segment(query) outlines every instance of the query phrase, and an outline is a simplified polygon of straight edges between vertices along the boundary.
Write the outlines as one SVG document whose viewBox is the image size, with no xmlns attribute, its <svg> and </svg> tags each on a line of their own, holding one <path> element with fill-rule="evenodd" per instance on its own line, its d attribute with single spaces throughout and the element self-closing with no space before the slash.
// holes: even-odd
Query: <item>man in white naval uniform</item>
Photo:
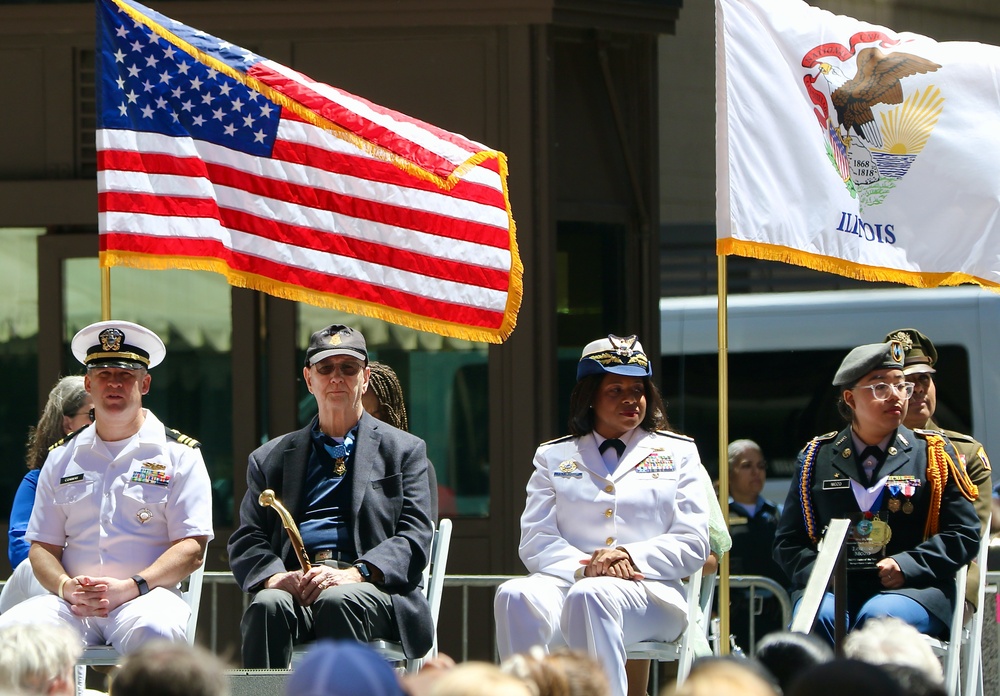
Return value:
<svg viewBox="0 0 1000 696">
<path fill-rule="evenodd" d="M 570 404 L 570 436 L 541 445 L 536 452 L 521 524 L 520 556 L 531 575 L 506 582 L 498 590 L 495 602 L 498 648 L 501 659 L 538 645 L 547 651 L 564 645 L 596 656 L 607 673 L 614 694 L 623 696 L 627 690 L 625 645 L 641 640 L 676 640 L 687 624 L 685 591 L 680 581 L 700 568 L 709 556 L 708 509 L 705 487 L 699 477 L 700 459 L 693 440 L 661 429 L 668 427 L 660 395 L 651 381 L 651 366 L 635 336 L 623 339 L 613 335 L 585 346 Z"/>
<path fill-rule="evenodd" d="M 151 639 L 183 640 L 190 612 L 176 586 L 200 566 L 213 532 L 210 480 L 196 441 L 164 426 L 151 411 L 142 408 L 142 396 L 148 392 L 151 380 L 147 370 L 157 365 L 165 355 L 164 345 L 156 334 L 139 325 L 122 321 L 105 321 L 83 328 L 72 340 L 73 355 L 87 366 L 85 386 L 94 400 L 95 421 L 54 446 L 41 473 L 26 537 L 31 543 L 29 558 L 38 580 L 51 594 L 33 597 L 0 616 L 0 625 L 34 622 L 67 623 L 78 631 L 86 645 L 110 645 L 125 655 Z"/>
</svg>

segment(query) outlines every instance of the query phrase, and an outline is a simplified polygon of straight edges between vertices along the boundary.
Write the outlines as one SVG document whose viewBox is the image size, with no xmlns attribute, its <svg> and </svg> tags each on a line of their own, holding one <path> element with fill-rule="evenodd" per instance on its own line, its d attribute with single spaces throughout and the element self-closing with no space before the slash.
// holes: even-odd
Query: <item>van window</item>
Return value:
<svg viewBox="0 0 1000 696">
<path fill-rule="evenodd" d="M 846 424 L 837 412 L 836 401 L 840 393 L 830 382 L 847 351 L 836 349 L 729 353 L 729 441 L 746 437 L 759 443 L 768 462 L 768 476 L 783 478 L 793 476 L 798 451 L 814 436 L 843 428 Z M 667 405 L 667 416 L 673 428 L 695 439 L 703 461 L 714 478 L 718 476 L 718 363 L 716 353 L 688 355 L 664 355 L 657 380 Z M 940 427 L 966 433 L 973 432 L 969 386 L 969 357 L 964 347 L 955 345 L 938 345 L 939 358 L 935 378 L 937 401 L 935 419 Z"/>
</svg>

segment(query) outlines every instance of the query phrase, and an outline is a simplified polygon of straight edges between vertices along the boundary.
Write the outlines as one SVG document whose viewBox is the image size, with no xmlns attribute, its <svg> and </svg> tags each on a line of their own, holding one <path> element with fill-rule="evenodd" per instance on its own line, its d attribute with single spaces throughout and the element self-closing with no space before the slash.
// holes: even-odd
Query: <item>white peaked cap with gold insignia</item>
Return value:
<svg viewBox="0 0 1000 696">
<path fill-rule="evenodd" d="M 166 351 L 163 342 L 154 332 L 140 325 L 128 321 L 110 320 L 95 323 L 81 329 L 74 337 L 71 344 L 73 355 L 89 369 L 104 367 L 114 367 L 124 369 L 151 369 L 163 361 Z"/>
</svg>

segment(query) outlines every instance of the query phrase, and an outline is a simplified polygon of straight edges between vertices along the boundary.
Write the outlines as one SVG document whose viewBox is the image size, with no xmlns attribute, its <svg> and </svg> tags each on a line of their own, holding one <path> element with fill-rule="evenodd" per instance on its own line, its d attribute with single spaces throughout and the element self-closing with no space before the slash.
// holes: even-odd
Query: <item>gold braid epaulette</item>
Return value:
<svg viewBox="0 0 1000 696">
<path fill-rule="evenodd" d="M 938 533 L 941 502 L 943 491 L 948 479 L 949 463 L 949 458 L 945 450 L 945 441 L 941 436 L 927 431 L 921 431 L 917 433 L 927 440 L 927 463 L 926 474 L 930 490 L 930 501 L 924 534 L 925 539 Z"/>
<path fill-rule="evenodd" d="M 965 498 L 971 502 L 978 500 L 980 493 L 978 486 L 970 479 L 967 471 L 964 466 L 958 466 L 954 459 L 945 452 L 945 456 L 957 485 L 960 491 Z M 981 457 L 985 453 L 980 446 Z"/>
<path fill-rule="evenodd" d="M 813 439 L 807 446 L 804 454 L 798 493 L 803 516 L 804 525 L 808 535 L 813 544 L 818 544 L 820 536 L 811 494 L 811 490 L 814 476 L 816 456 L 822 443 L 836 433 L 831 433 L 826 436 L 821 436 Z"/>
<path fill-rule="evenodd" d="M 186 435 L 175 429 L 164 426 L 166 435 L 169 438 L 174 440 L 183 445 L 193 448 L 200 448 L 201 444 L 198 440 Z"/>
</svg>

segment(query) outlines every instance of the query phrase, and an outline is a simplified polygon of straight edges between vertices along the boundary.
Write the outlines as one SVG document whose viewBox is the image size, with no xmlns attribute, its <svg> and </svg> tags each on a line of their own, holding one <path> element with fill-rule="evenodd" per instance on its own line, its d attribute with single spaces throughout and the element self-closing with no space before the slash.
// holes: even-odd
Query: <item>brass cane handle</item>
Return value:
<svg viewBox="0 0 1000 696">
<path fill-rule="evenodd" d="M 258 502 L 262 507 L 271 507 L 277 512 L 288 535 L 301 565 L 303 572 L 307 572 L 311 567 L 300 532 L 288 511 L 276 498 L 273 489 L 266 489 L 259 495 Z"/>
</svg>

